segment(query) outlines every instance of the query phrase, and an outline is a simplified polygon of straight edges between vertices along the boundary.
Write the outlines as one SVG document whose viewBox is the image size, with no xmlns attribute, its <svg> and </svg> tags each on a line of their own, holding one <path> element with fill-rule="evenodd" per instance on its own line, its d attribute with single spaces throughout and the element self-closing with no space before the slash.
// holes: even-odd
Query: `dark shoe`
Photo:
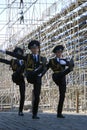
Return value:
<svg viewBox="0 0 87 130">
<path fill-rule="evenodd" d="M 33 114 L 32 119 L 40 119 L 38 116 L 34 115 Z"/>
<path fill-rule="evenodd" d="M 61 114 L 59 114 L 58 113 L 57 118 L 64 118 L 66 117 Z"/>
<path fill-rule="evenodd" d="M 74 65 L 74 61 L 72 57 L 69 63 L 69 67 L 70 71 L 73 71 Z"/>
<path fill-rule="evenodd" d="M 19 112 L 18 115 L 20 116 L 24 116 L 23 112 Z"/>
</svg>

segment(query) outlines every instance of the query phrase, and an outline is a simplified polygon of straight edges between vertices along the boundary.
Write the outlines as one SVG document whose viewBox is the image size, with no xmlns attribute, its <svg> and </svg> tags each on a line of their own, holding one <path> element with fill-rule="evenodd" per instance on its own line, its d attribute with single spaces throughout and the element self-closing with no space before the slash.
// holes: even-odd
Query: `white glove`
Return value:
<svg viewBox="0 0 87 130">
<path fill-rule="evenodd" d="M 42 75 L 42 73 L 41 73 L 37 76 L 41 77 Z"/>
<path fill-rule="evenodd" d="M 66 61 L 65 61 L 61 59 L 60 62 L 61 65 L 66 65 Z"/>
<path fill-rule="evenodd" d="M 6 51 L 4 50 L 0 50 L 1 53 L 6 53 Z"/>
<path fill-rule="evenodd" d="M 22 66 L 24 63 L 24 61 L 23 60 L 19 60 L 19 64 Z"/>
</svg>

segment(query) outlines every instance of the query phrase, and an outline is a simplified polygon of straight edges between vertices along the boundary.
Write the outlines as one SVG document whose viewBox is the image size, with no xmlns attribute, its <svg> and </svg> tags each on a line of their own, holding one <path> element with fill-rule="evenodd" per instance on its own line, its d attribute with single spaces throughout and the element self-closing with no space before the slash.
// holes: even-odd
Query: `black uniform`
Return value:
<svg viewBox="0 0 87 130">
<path fill-rule="evenodd" d="M 46 58 L 39 55 L 38 56 L 37 61 L 35 60 L 32 54 L 30 55 L 28 55 L 27 65 L 26 74 L 27 81 L 32 84 L 33 84 L 34 89 L 33 90 L 33 97 L 34 95 L 33 99 L 32 110 L 33 116 L 37 116 L 38 108 L 40 94 L 41 90 L 41 88 L 42 81 L 41 80 L 43 71 L 44 73 L 45 66 L 44 66 L 46 63 Z"/>
<path fill-rule="evenodd" d="M 21 116 L 23 116 L 23 109 L 25 97 L 25 83 L 23 74 L 24 72 L 24 66 L 25 68 L 23 61 L 21 60 L 15 59 L 11 59 L 10 61 L 5 59 L 1 59 L 0 57 L 0 62 L 10 65 L 13 71 L 12 77 L 12 81 L 15 83 L 17 84 L 15 85 L 19 85 L 20 97 L 20 101 L 19 110 L 18 114 Z"/>
<path fill-rule="evenodd" d="M 8 51 L 6 51 L 6 54 L 10 55 L 19 59 L 23 59 L 25 62 L 25 75 L 27 79 L 28 83 L 34 84 L 33 85 L 33 89 L 34 87 L 33 92 L 33 99 L 32 104 L 33 102 L 32 107 L 32 114 L 33 114 L 32 118 L 35 119 L 39 119 L 39 117 L 37 117 L 38 107 L 40 99 L 39 100 L 40 96 L 41 88 L 42 81 L 42 77 L 44 74 L 46 62 L 46 58 L 42 56 L 41 57 L 39 53 L 37 56 L 37 61 L 35 58 L 33 55 L 34 54 L 29 54 L 25 56 L 22 56 L 12 52 Z M 28 48 L 30 49 L 30 47 L 34 45 L 34 42 L 37 47 L 39 42 L 34 40 L 30 42 L 33 44 L 29 44 Z"/>
<path fill-rule="evenodd" d="M 68 61 L 65 59 L 60 59 L 56 57 L 55 57 L 51 59 L 50 59 L 48 64 L 47 67 L 47 68 L 51 68 L 53 71 L 52 78 L 54 82 L 55 82 L 58 87 L 59 85 L 59 92 L 60 96 L 59 97 L 59 101 L 57 109 L 57 117 L 64 118 L 64 116 L 62 114 L 63 105 L 65 97 L 66 87 L 66 75 L 72 71 L 72 69 L 74 66 L 72 59 L 70 60 L 72 61 Z M 56 47 L 55 47 L 53 51 L 55 54 L 55 51 L 61 49 L 60 51 L 64 50 L 62 49 L 64 48 L 60 45 Z M 68 66 L 68 68 L 64 68 L 67 66 Z"/>
</svg>

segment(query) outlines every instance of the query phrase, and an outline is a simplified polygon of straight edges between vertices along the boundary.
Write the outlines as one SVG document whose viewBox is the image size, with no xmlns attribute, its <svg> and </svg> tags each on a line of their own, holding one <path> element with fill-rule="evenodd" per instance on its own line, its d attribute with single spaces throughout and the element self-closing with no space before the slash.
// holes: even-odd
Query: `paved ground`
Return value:
<svg viewBox="0 0 87 130">
<path fill-rule="evenodd" d="M 18 112 L 0 112 L 0 130 L 87 130 L 87 114 L 81 114 L 69 113 L 65 113 L 63 114 L 67 117 L 62 119 L 56 118 L 56 113 L 39 113 L 40 118 L 39 120 L 35 120 L 31 118 L 32 114 L 28 112 L 24 112 L 24 116 L 22 117 L 18 116 L 17 113 Z"/>
</svg>

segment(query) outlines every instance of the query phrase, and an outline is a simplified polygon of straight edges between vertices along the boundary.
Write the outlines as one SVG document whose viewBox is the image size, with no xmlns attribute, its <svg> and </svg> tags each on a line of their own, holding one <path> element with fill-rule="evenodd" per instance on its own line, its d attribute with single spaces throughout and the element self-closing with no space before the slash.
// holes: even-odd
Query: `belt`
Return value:
<svg viewBox="0 0 87 130">
<path fill-rule="evenodd" d="M 33 71 L 35 69 L 29 68 L 26 69 L 29 70 Z"/>
<path fill-rule="evenodd" d="M 16 70 L 13 70 L 13 72 L 16 72 Z"/>
<path fill-rule="evenodd" d="M 58 73 L 62 71 L 54 71 L 54 73 Z"/>
</svg>

